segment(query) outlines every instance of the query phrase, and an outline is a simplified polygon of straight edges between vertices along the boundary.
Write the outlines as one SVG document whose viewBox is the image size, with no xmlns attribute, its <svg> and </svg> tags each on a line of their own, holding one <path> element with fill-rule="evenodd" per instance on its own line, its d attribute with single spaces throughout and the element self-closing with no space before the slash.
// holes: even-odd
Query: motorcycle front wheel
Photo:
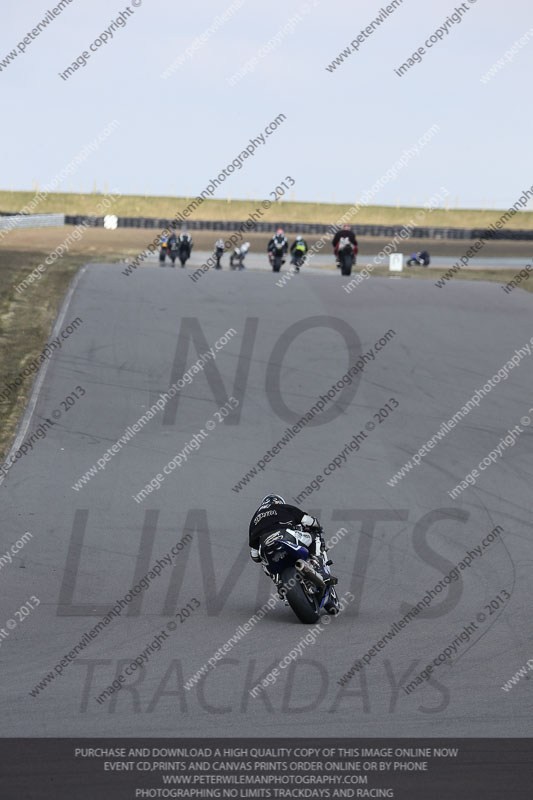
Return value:
<svg viewBox="0 0 533 800">
<path fill-rule="evenodd" d="M 341 272 L 343 276 L 349 276 L 352 271 L 353 260 L 351 255 L 345 254 L 341 258 Z"/>
<path fill-rule="evenodd" d="M 288 601 L 290 606 L 300 621 L 305 624 L 313 624 L 319 620 L 319 604 L 315 596 L 310 596 L 306 593 L 299 580 L 296 574 L 296 569 L 293 567 L 284 570 L 281 575 L 282 583 L 285 591 L 285 595 Z"/>
</svg>

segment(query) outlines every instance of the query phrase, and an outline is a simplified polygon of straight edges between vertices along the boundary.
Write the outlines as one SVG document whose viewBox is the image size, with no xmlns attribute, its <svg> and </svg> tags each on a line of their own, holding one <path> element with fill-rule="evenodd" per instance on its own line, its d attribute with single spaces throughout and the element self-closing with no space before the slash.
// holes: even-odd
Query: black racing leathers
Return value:
<svg viewBox="0 0 533 800">
<path fill-rule="evenodd" d="M 316 528 L 320 527 L 318 521 L 303 511 L 294 506 L 287 504 L 274 504 L 265 508 L 258 508 L 251 520 L 249 528 L 249 544 L 251 548 L 259 548 L 260 538 L 265 534 L 283 528 L 302 523 L 311 525 Z"/>
<path fill-rule="evenodd" d="M 278 243 L 282 246 L 282 253 L 286 254 L 288 250 L 288 241 L 284 235 L 280 235 L 276 234 L 276 235 L 272 237 L 268 244 L 267 249 L 268 253 L 274 252 Z"/>
<path fill-rule="evenodd" d="M 332 245 L 335 251 L 342 237 L 343 238 L 348 238 L 354 246 L 356 253 L 358 249 L 358 245 L 356 237 L 354 231 L 350 230 L 340 230 L 336 231 L 332 241 Z"/>
</svg>

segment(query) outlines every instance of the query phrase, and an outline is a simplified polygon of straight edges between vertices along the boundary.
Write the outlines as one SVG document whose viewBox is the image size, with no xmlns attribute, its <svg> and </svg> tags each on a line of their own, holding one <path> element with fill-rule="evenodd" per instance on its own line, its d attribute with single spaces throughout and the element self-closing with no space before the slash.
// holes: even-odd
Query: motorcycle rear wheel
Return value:
<svg viewBox="0 0 533 800">
<path fill-rule="evenodd" d="M 296 575 L 296 569 L 293 567 L 283 570 L 281 575 L 282 583 L 285 589 L 285 594 L 290 606 L 300 621 L 305 624 L 313 624 L 317 622 L 319 618 L 319 604 L 315 597 L 309 597 L 305 591 Z"/>
</svg>

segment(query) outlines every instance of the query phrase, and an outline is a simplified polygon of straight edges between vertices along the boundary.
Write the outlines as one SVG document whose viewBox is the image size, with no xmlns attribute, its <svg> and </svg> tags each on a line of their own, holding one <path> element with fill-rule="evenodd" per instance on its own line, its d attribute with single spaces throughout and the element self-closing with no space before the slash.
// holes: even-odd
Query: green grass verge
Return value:
<svg viewBox="0 0 533 800">
<path fill-rule="evenodd" d="M 300 222 L 334 224 L 351 208 L 348 204 L 288 202 L 279 202 L 263 212 L 262 220 L 269 222 Z M 184 209 L 193 198 L 123 195 L 114 201 L 108 212 L 123 216 L 138 216 L 172 218 Z M 499 218 L 503 214 L 500 210 L 436 209 L 419 222 L 437 227 L 455 227 L 460 228 L 485 227 Z M 218 220 L 245 220 L 263 198 L 245 200 L 228 200 L 210 199 L 205 201 L 190 215 L 189 219 Z M 35 209 L 35 213 L 93 214 L 102 194 L 49 193 Z M 353 220 L 353 224 L 371 224 L 400 225 L 407 224 L 422 209 L 414 207 L 362 206 Z M 34 198 L 34 192 L 18 192 L 0 191 L 0 210 L 17 213 Z M 505 226 L 511 229 L 533 229 L 533 212 L 519 212 Z"/>
</svg>

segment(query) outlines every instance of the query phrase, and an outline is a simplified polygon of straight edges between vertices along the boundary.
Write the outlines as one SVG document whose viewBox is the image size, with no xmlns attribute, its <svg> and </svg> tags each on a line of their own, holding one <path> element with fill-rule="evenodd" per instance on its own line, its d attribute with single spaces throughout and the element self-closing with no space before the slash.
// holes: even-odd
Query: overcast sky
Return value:
<svg viewBox="0 0 533 800">
<path fill-rule="evenodd" d="M 445 186 L 462 207 L 510 206 L 533 181 L 531 137 L 531 78 L 533 63 L 533 17 L 531 0 L 468 0 L 461 23 L 448 24 L 448 32 L 400 77 L 395 72 L 462 4 L 447 0 L 406 0 L 332 73 L 325 67 L 379 15 L 387 0 L 205 0 L 195 3 L 174 3 L 167 0 L 133 0 L 125 26 L 117 28 L 109 42 L 92 53 L 88 48 L 127 6 L 115 0 L 74 0 L 24 48 L 23 39 L 55 4 L 26 0 L 5 9 L 0 34 L 0 64 L 13 49 L 19 52 L 0 72 L 4 114 L 0 134 L 3 158 L 0 188 L 31 189 L 35 179 L 43 186 L 115 118 L 121 124 L 63 185 L 65 190 L 114 188 L 124 193 L 196 195 L 280 113 L 287 119 L 215 192 L 215 197 L 266 198 L 285 176 L 293 177 L 296 200 L 353 202 L 371 187 L 432 124 L 440 126 L 437 135 L 374 196 L 377 204 L 419 204 Z M 532 35 L 486 85 L 479 79 L 529 30 Z M 218 27 L 192 55 L 179 63 L 192 41 L 210 28 L 218 14 Z M 83 51 L 91 52 L 87 63 L 64 81 L 60 76 Z M 230 81 L 255 56 L 255 68 L 240 80 Z M 270 53 L 257 54 L 278 35 Z M 174 63 L 174 72 L 165 79 L 160 76 Z M 235 11 L 221 19 L 233 3 Z"/>
</svg>

